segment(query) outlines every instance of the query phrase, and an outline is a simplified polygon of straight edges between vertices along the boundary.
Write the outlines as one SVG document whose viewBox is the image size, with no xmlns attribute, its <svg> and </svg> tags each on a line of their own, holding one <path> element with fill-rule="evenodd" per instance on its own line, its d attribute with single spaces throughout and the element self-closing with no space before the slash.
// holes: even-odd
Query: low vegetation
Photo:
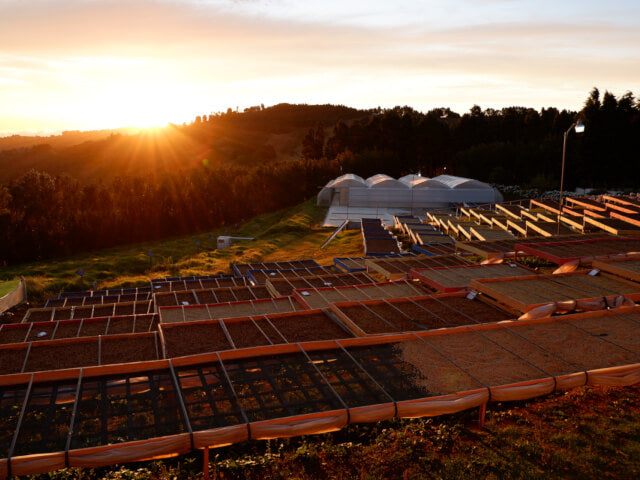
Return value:
<svg viewBox="0 0 640 480">
<path fill-rule="evenodd" d="M 56 297 L 60 291 L 71 291 L 92 288 L 94 281 L 98 288 L 116 288 L 148 285 L 150 278 L 181 275 L 230 273 L 230 264 L 303 258 L 314 258 L 322 264 L 332 264 L 335 256 L 358 256 L 363 254 L 360 231 L 349 231 L 342 233 L 324 249 L 318 249 L 333 230 L 320 227 L 326 211 L 315 205 L 315 198 L 293 208 L 261 215 L 236 228 L 223 228 L 195 235 L 118 247 L 60 259 L 0 268 L 0 279 L 11 279 L 21 275 L 27 279 L 28 297 L 32 305 L 41 305 L 47 298 Z M 217 235 L 228 235 L 254 237 L 255 241 L 243 241 L 228 249 L 220 250 L 215 249 Z M 77 273 L 83 271 L 82 277 Z"/>
</svg>

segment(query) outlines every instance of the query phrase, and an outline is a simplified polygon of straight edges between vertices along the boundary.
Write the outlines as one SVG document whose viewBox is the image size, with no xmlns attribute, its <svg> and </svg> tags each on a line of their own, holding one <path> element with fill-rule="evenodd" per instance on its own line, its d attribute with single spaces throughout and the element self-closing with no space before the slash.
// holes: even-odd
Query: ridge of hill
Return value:
<svg viewBox="0 0 640 480">
<path fill-rule="evenodd" d="M 173 174 L 194 168 L 204 163 L 213 165 L 231 163 L 237 166 L 252 166 L 266 162 L 300 157 L 302 141 L 310 128 L 321 126 L 329 128 L 340 120 L 348 121 L 370 115 L 366 112 L 346 107 L 330 105 L 300 105 L 281 104 L 271 107 L 239 113 L 235 112 L 197 117 L 195 121 L 187 125 L 171 125 L 156 129 L 127 129 L 84 132 L 65 132 L 61 135 L 45 137 L 26 137 L 16 136 L 0 138 L 0 184 L 5 184 L 32 169 L 55 175 L 67 174 L 88 183 L 111 180 L 116 177 Z"/>
</svg>

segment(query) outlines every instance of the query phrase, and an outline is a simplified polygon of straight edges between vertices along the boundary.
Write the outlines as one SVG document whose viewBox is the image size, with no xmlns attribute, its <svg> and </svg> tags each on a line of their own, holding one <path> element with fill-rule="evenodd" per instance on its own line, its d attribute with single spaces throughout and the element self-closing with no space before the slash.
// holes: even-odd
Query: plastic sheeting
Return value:
<svg viewBox="0 0 640 480">
<path fill-rule="evenodd" d="M 568 313 L 575 310 L 588 312 L 593 311 L 605 310 L 609 308 L 614 309 L 634 306 L 635 302 L 623 296 L 610 296 L 595 299 L 585 300 L 571 300 L 556 302 L 552 302 L 533 308 L 518 318 L 518 320 L 527 320 L 547 318 L 555 314 Z"/>
</svg>

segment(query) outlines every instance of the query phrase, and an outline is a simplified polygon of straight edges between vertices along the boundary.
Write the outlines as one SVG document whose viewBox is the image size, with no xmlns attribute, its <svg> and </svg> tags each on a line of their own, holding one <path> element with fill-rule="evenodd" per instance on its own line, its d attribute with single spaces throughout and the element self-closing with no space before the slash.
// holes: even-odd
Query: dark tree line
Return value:
<svg viewBox="0 0 640 480">
<path fill-rule="evenodd" d="M 344 172 L 353 172 L 365 177 L 382 172 L 395 176 L 421 171 L 423 175 L 434 176 L 445 172 L 500 184 L 509 184 L 550 189 L 558 187 L 559 181 L 563 134 L 578 117 L 587 125 L 584 134 L 579 136 L 572 132 L 568 136 L 566 181 L 569 188 L 577 186 L 598 187 L 637 187 L 640 182 L 640 104 L 630 92 L 619 98 L 608 92 L 601 96 L 597 89 L 593 89 L 580 112 L 545 108 L 539 110 L 521 107 L 482 110 L 478 105 L 462 116 L 445 109 L 437 109 L 424 114 L 407 107 L 397 107 L 354 122 L 338 122 L 322 147 L 317 146 L 321 138 L 318 129 L 311 129 L 304 141 L 303 150 L 313 158 L 337 159 Z"/>
<path fill-rule="evenodd" d="M 294 205 L 315 194 L 318 187 L 338 174 L 335 164 L 325 161 L 302 160 L 270 163 L 253 169 L 220 167 L 215 169 L 203 167 L 183 175 L 169 176 L 158 182 L 133 177 L 119 178 L 109 184 L 83 184 L 68 176 L 54 176 L 33 170 L 0 189 L 0 229 L 3 233 L 3 239 L 0 243 L 0 262 L 18 263 L 135 242 L 159 239 L 177 235 L 190 234 L 235 223 L 258 214 Z"/>
<path fill-rule="evenodd" d="M 444 172 L 496 183 L 545 188 L 558 188 L 563 134 L 578 117 L 584 121 L 587 129 L 583 135 L 569 134 L 566 187 L 637 187 L 640 182 L 640 106 L 631 93 L 618 98 L 607 91 L 603 96 L 594 88 L 580 113 L 552 108 L 537 110 L 520 107 L 484 111 L 476 106 L 462 116 L 443 108 L 422 114 L 408 107 L 362 112 L 344 107 L 287 105 L 238 113 L 233 112 L 207 117 L 179 129 L 187 135 L 201 136 L 208 125 L 222 122 L 244 128 L 274 131 L 302 125 L 305 115 L 311 115 L 314 125 L 302 142 L 300 159 L 282 161 L 267 155 L 260 162 L 207 164 L 154 178 L 121 177 L 102 183 L 81 182 L 69 176 L 30 171 L 0 187 L 0 262 L 17 263 L 140 241 L 145 241 L 198 232 L 234 223 L 257 214 L 294 205 L 317 194 L 318 188 L 341 173 L 353 172 L 364 177 L 383 172 L 395 177 L 420 171 L 424 176 L 434 176 Z M 268 116 L 270 110 L 276 113 L 276 120 Z"/>
</svg>

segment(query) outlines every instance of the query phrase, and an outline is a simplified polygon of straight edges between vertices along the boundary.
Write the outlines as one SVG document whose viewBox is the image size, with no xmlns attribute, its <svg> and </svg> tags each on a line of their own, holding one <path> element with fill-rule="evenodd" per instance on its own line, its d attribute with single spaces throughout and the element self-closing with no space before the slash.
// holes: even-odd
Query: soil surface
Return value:
<svg viewBox="0 0 640 480">
<path fill-rule="evenodd" d="M 101 353 L 101 365 L 117 363 L 157 360 L 157 355 L 155 341 L 155 335 L 141 334 L 140 336 L 123 338 L 121 337 L 113 337 L 107 336 L 102 338 Z"/>
<path fill-rule="evenodd" d="M 106 331 L 109 320 L 107 317 L 107 319 L 89 320 L 84 320 L 80 329 L 79 336 L 82 337 L 88 337 L 93 336 L 104 335 Z"/>
<path fill-rule="evenodd" d="M 20 373 L 23 366 L 26 353 L 28 348 L 27 345 L 19 348 L 4 349 L 0 349 L 0 374 L 4 375 L 14 373 Z"/>
<path fill-rule="evenodd" d="M 230 349 L 231 347 L 218 321 L 213 321 L 205 324 L 186 325 L 174 324 L 170 327 L 163 329 L 163 333 L 167 355 L 169 358 Z"/>
<path fill-rule="evenodd" d="M 269 345 L 270 343 L 263 333 L 257 327 L 254 322 L 249 320 L 250 321 L 232 322 L 225 322 L 226 328 L 236 348 L 242 348 L 265 345 Z"/>
<path fill-rule="evenodd" d="M 134 328 L 134 317 L 112 317 L 109 324 L 109 328 L 107 332 L 108 335 L 127 333 L 132 333 Z"/>
<path fill-rule="evenodd" d="M 9 328 L 3 327 L 0 333 L 0 344 L 20 343 L 24 342 L 26 337 L 29 325 L 25 324 L 13 328 Z"/>
<path fill-rule="evenodd" d="M 386 302 L 377 303 L 367 304 L 367 307 L 372 311 L 380 316 L 392 325 L 396 327 L 396 331 L 400 332 L 405 331 L 423 330 L 403 313 Z"/>
<path fill-rule="evenodd" d="M 27 360 L 25 372 L 30 372 L 96 365 L 98 364 L 98 339 L 88 341 L 67 343 L 52 345 L 45 343 L 33 344 Z"/>
<path fill-rule="evenodd" d="M 290 343 L 319 340 L 325 340 L 345 338 L 350 338 L 354 336 L 346 331 L 324 313 L 316 313 L 314 314 L 302 314 L 293 316 L 281 317 L 269 317 L 271 322 L 285 338 Z"/>
<path fill-rule="evenodd" d="M 55 339 L 77 337 L 80 326 L 81 321 L 70 320 L 72 321 L 63 321 L 59 322 L 58 327 L 55 334 Z"/>
<path fill-rule="evenodd" d="M 396 331 L 394 326 L 388 324 L 369 310 L 359 304 L 354 306 L 341 306 L 340 310 L 362 330 L 367 334 L 373 334 L 390 333 Z"/>
</svg>

